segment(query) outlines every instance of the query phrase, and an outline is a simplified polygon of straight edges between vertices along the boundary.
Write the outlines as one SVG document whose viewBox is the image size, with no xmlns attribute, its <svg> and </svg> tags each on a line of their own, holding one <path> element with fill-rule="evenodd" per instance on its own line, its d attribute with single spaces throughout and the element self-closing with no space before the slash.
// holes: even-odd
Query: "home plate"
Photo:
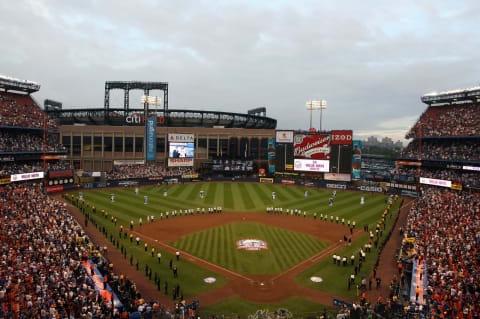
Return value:
<svg viewBox="0 0 480 319">
<path fill-rule="evenodd" d="M 310 280 L 313 282 L 319 283 L 323 281 L 323 279 L 321 277 L 313 276 L 309 278 L 311 279 Z"/>
</svg>

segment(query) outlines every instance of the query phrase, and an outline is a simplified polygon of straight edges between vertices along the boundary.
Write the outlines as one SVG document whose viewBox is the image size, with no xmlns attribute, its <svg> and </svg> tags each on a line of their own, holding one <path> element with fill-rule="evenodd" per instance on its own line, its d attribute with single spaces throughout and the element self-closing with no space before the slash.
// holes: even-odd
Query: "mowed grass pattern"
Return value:
<svg viewBox="0 0 480 319">
<path fill-rule="evenodd" d="M 229 224 L 188 235 L 170 244 L 175 247 L 208 261 L 241 274 L 275 274 L 286 270 L 328 247 L 327 243 L 318 240 L 312 236 L 257 223 L 241 222 Z M 247 251 L 243 249 L 237 249 L 237 241 L 242 239 L 257 239 L 266 241 L 268 249 L 263 249 L 256 251 Z"/>
<path fill-rule="evenodd" d="M 147 215 L 154 216 L 158 219 L 161 213 L 168 211 L 192 208 L 206 208 L 220 205 L 225 211 L 264 212 L 267 206 L 282 207 L 286 209 L 299 209 L 307 212 L 307 217 L 312 218 L 314 213 L 332 216 L 347 220 L 355 220 L 357 225 L 361 227 L 365 224 L 374 226 L 385 207 L 386 196 L 381 194 L 338 191 L 332 207 L 328 206 L 328 200 L 332 195 L 332 190 L 290 186 L 252 183 L 190 183 L 192 184 L 162 185 L 158 186 L 140 187 L 138 197 L 134 193 L 134 188 L 87 191 L 84 192 L 84 198 L 92 203 L 100 209 L 104 209 L 118 217 L 120 224 L 128 225 L 132 219 L 136 225 L 140 216 L 145 222 Z M 116 196 L 115 203 L 110 203 L 110 196 L 113 192 Z M 149 205 L 144 205 L 143 201 L 144 195 L 149 197 Z M 359 205 L 361 196 L 365 197 L 365 205 Z M 205 199 L 200 199 L 200 191 L 204 191 Z M 162 196 L 165 188 L 168 192 L 168 197 Z M 310 193 L 307 199 L 303 196 L 306 190 Z M 272 200 L 272 192 L 276 192 L 276 200 Z"/>
</svg>

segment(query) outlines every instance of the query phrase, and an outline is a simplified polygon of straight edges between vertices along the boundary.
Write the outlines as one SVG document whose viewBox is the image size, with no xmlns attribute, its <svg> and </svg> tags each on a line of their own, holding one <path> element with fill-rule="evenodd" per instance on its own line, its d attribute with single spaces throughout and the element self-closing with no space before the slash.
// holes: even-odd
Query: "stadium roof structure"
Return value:
<svg viewBox="0 0 480 319">
<path fill-rule="evenodd" d="M 0 75 L 0 89 L 4 89 L 6 91 L 12 90 L 15 91 L 27 92 L 28 94 L 39 91 L 41 86 L 37 83 L 32 81 L 27 80 L 23 80 L 16 78 Z"/>
<path fill-rule="evenodd" d="M 476 87 L 439 92 L 440 93 L 434 92 L 428 93 L 422 96 L 421 99 L 422 102 L 429 105 L 436 104 L 452 103 L 456 102 L 465 101 L 471 101 L 476 102 L 480 100 L 480 86 L 476 86 Z"/>
<path fill-rule="evenodd" d="M 184 109 L 168 109 L 168 110 L 149 111 L 148 115 L 157 117 L 157 123 L 162 122 L 161 126 L 172 127 L 236 128 L 261 129 L 275 129 L 277 124 L 277 120 L 265 116 L 217 111 L 211 111 Z M 121 126 L 135 126 L 144 125 L 144 111 L 139 109 L 131 110 L 126 110 L 123 108 L 111 108 L 107 110 L 103 108 L 77 108 L 73 109 L 65 109 L 49 112 L 47 109 L 47 114 L 51 117 L 59 120 L 60 125 L 98 125 Z"/>
</svg>

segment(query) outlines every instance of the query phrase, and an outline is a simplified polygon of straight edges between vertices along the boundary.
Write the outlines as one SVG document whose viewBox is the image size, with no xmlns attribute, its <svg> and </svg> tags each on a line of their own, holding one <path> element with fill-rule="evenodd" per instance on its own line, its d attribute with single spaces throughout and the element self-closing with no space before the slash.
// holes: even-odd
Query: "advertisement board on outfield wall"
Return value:
<svg viewBox="0 0 480 319">
<path fill-rule="evenodd" d="M 324 179 L 326 180 L 343 181 L 350 182 L 351 180 L 351 176 L 350 174 L 332 173 L 325 173 L 324 175 Z"/>
<path fill-rule="evenodd" d="M 272 184 L 274 183 L 274 179 L 272 178 L 260 178 L 260 183 L 265 183 Z"/>
<path fill-rule="evenodd" d="M 360 141 L 353 141 L 353 158 L 352 163 L 353 167 L 352 172 L 352 179 L 355 180 L 360 180 L 361 178 L 361 172 L 362 152 L 362 142 Z"/>
<path fill-rule="evenodd" d="M 329 161 L 327 160 L 319 160 L 299 159 L 295 159 L 294 162 L 294 170 L 297 171 L 319 172 L 329 172 Z"/>
<path fill-rule="evenodd" d="M 276 131 L 276 143 L 293 143 L 293 131 Z"/>
<path fill-rule="evenodd" d="M 194 134 L 177 134 L 169 133 L 168 136 L 168 142 L 189 143 L 193 143 L 194 141 Z"/>
<path fill-rule="evenodd" d="M 326 188 L 335 189 L 340 189 L 345 190 L 347 189 L 347 185 L 345 184 L 341 184 L 327 183 L 326 186 Z"/>
<path fill-rule="evenodd" d="M 294 157 L 301 159 L 330 160 L 330 135 L 311 134 L 294 134 Z"/>
<path fill-rule="evenodd" d="M 194 163 L 194 159 L 192 158 L 168 158 L 168 167 L 192 167 Z"/>
<path fill-rule="evenodd" d="M 352 130 L 332 130 L 331 133 L 331 144 L 336 145 L 336 144 L 341 145 L 352 145 L 352 137 L 353 133 Z"/>
</svg>

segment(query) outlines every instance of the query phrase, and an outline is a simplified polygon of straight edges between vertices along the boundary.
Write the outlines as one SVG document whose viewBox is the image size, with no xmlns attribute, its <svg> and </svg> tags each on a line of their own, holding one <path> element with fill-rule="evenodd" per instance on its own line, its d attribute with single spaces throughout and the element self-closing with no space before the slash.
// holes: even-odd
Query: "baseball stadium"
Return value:
<svg viewBox="0 0 480 319">
<path fill-rule="evenodd" d="M 169 108 L 167 82 L 105 81 L 104 107 L 71 107 L 47 98 L 42 105 L 34 98 L 40 84 L 3 75 L 0 79 L 1 197 L 0 315 L 5 318 L 286 318 L 476 318 L 480 312 L 478 298 L 478 243 L 480 207 L 480 87 L 423 94 L 420 116 L 406 136 L 410 141 L 383 182 L 371 181 L 363 176 L 362 141 L 353 139 L 353 129 L 340 127 L 336 130 L 282 130 L 263 106 L 241 113 Z M 130 107 L 131 90 L 141 90 L 143 108 Z M 123 106 L 112 106 L 111 90 L 123 90 Z"/>
</svg>

